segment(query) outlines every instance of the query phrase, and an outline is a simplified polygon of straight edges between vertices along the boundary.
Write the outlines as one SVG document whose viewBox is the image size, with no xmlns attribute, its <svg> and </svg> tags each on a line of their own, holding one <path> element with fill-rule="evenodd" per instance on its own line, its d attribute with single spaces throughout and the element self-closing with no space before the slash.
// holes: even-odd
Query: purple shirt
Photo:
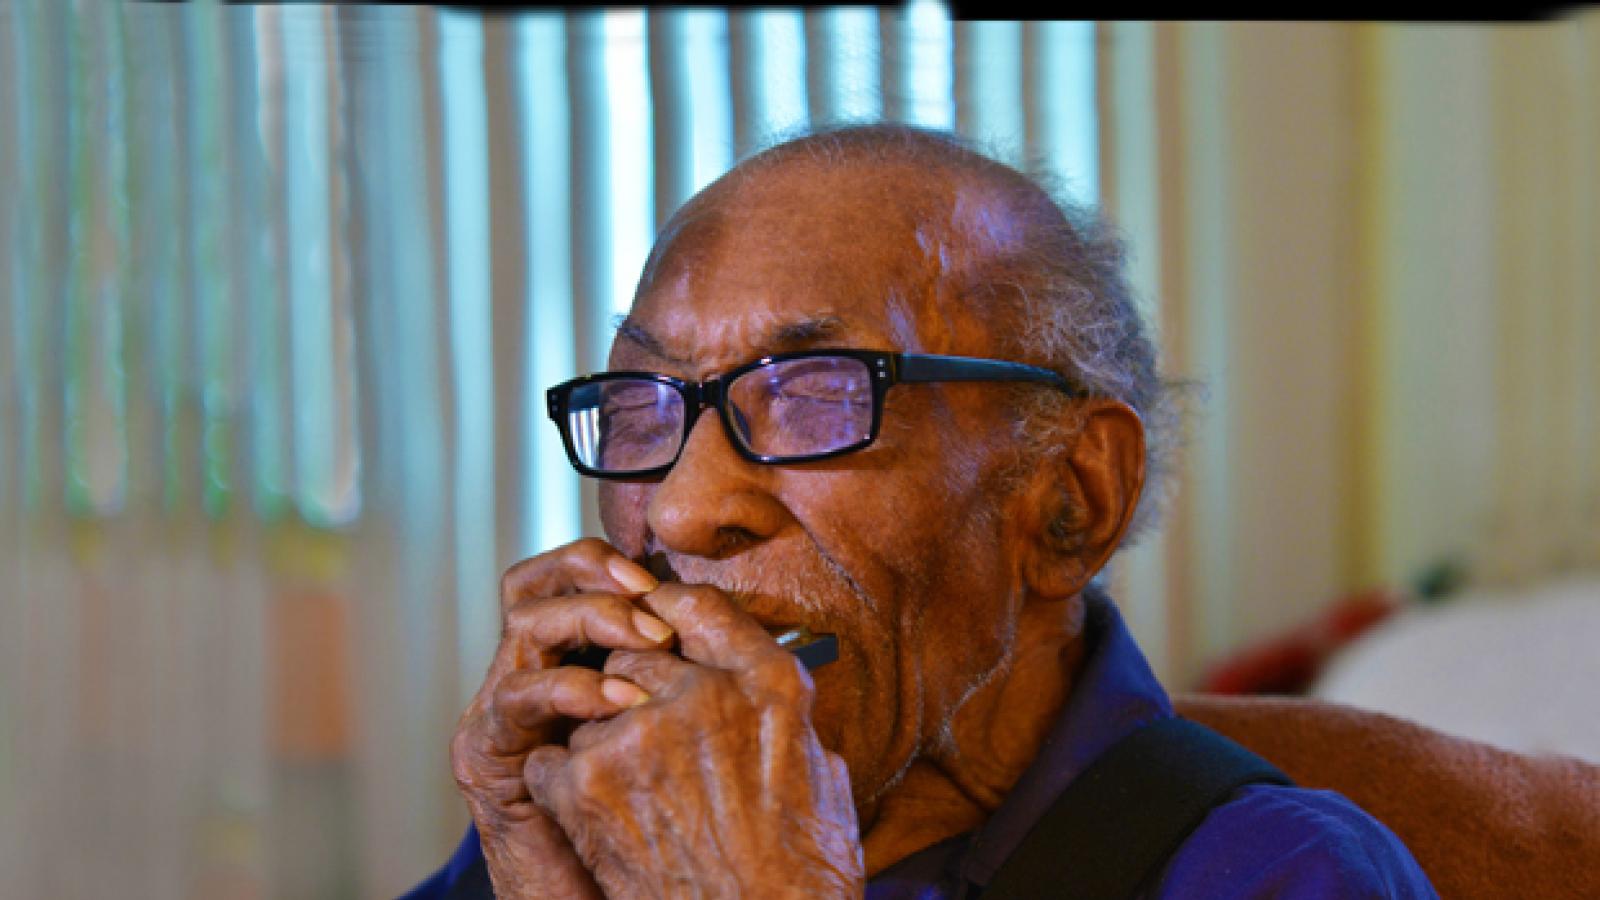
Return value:
<svg viewBox="0 0 1600 900">
<path fill-rule="evenodd" d="M 1210 813 L 1171 857 L 1149 896 L 1195 898 L 1301 897 L 1320 898 L 1429 898 L 1438 896 L 1407 849 L 1387 828 L 1338 793 L 1269 785 L 1248 785 Z M 1113 602 L 1090 590 L 1086 622 L 1087 657 L 1062 712 L 1033 763 L 990 819 L 979 829 L 918 852 L 880 873 L 867 887 L 870 900 L 918 900 L 963 896 L 963 882 L 984 886 L 1067 785 L 1113 744 L 1148 722 L 1174 715 L 1169 700 L 1127 630 Z"/>
<path fill-rule="evenodd" d="M 1212 810 L 1167 863 L 1150 896 L 1196 898 L 1299 897 L 1322 898 L 1429 898 L 1438 896 L 1405 846 L 1384 826 L 1336 792 L 1252 784 L 1238 790 L 1228 802 Z M 1171 704 L 1110 601 L 1090 591 L 1086 624 L 1087 657 L 1064 707 L 1035 760 L 984 826 L 915 853 L 872 878 L 865 893 L 870 900 L 933 900 L 966 896 L 968 884 L 982 886 L 988 881 L 1064 788 L 1096 758 L 1144 723 L 1173 715 Z M 445 866 L 407 896 L 419 900 L 443 897 L 449 886 L 482 855 L 472 828 Z"/>
</svg>

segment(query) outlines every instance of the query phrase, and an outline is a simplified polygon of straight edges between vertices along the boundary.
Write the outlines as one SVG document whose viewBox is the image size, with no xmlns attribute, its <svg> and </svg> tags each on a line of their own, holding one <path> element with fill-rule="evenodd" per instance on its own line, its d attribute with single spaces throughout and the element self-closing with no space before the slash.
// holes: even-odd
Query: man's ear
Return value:
<svg viewBox="0 0 1600 900">
<path fill-rule="evenodd" d="M 1033 596 L 1049 600 L 1064 599 L 1082 591 L 1113 554 L 1128 529 L 1143 486 L 1145 474 L 1144 426 L 1135 410 L 1120 401 L 1096 398 L 1062 414 L 1078 418 L 1079 426 L 1065 445 L 1044 455 L 1024 491 L 1025 506 L 1020 521 L 1028 531 L 1022 573 Z"/>
</svg>

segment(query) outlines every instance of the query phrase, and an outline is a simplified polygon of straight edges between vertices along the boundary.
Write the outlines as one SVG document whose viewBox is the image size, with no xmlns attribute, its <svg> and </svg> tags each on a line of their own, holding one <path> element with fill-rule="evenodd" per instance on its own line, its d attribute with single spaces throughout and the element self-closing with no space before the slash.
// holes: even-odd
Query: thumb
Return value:
<svg viewBox="0 0 1600 900">
<path fill-rule="evenodd" d="M 571 753 L 566 747 L 555 745 L 544 745 L 531 751 L 526 758 L 523 768 L 523 778 L 533 801 L 565 827 L 568 822 L 564 812 L 570 808 L 571 794 L 569 772 Z"/>
</svg>

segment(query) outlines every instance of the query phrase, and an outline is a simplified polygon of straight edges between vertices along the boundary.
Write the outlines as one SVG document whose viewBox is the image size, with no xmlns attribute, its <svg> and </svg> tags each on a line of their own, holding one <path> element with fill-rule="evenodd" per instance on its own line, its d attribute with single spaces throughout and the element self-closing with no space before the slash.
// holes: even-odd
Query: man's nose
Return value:
<svg viewBox="0 0 1600 900">
<path fill-rule="evenodd" d="M 790 514 L 770 489 L 770 473 L 740 457 L 732 447 L 715 410 L 706 409 L 692 429 L 676 463 L 656 489 L 650 501 L 647 513 L 648 526 L 669 551 L 705 558 L 724 558 L 776 534 Z"/>
</svg>

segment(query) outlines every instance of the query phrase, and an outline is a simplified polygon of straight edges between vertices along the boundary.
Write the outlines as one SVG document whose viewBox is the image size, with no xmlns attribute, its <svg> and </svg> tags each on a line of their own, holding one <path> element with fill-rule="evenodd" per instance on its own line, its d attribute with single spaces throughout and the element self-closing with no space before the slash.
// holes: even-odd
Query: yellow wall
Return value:
<svg viewBox="0 0 1600 900">
<path fill-rule="evenodd" d="M 1600 368 L 1591 357 L 1600 343 L 1600 138 L 1600 11 L 1573 20 L 1527 26 L 1414 26 L 1359 24 L 1114 24 L 1101 27 L 1106 198 L 1140 258 L 1135 272 L 1158 313 L 1172 374 L 1202 380 L 1176 503 L 1161 538 L 1123 561 L 1115 577 L 1132 621 L 1162 672 L 1181 683 L 1239 642 L 1294 624 L 1342 593 L 1377 583 L 1410 584 L 1427 568 L 1454 555 L 1481 581 L 1509 581 L 1600 563 Z"/>
</svg>

